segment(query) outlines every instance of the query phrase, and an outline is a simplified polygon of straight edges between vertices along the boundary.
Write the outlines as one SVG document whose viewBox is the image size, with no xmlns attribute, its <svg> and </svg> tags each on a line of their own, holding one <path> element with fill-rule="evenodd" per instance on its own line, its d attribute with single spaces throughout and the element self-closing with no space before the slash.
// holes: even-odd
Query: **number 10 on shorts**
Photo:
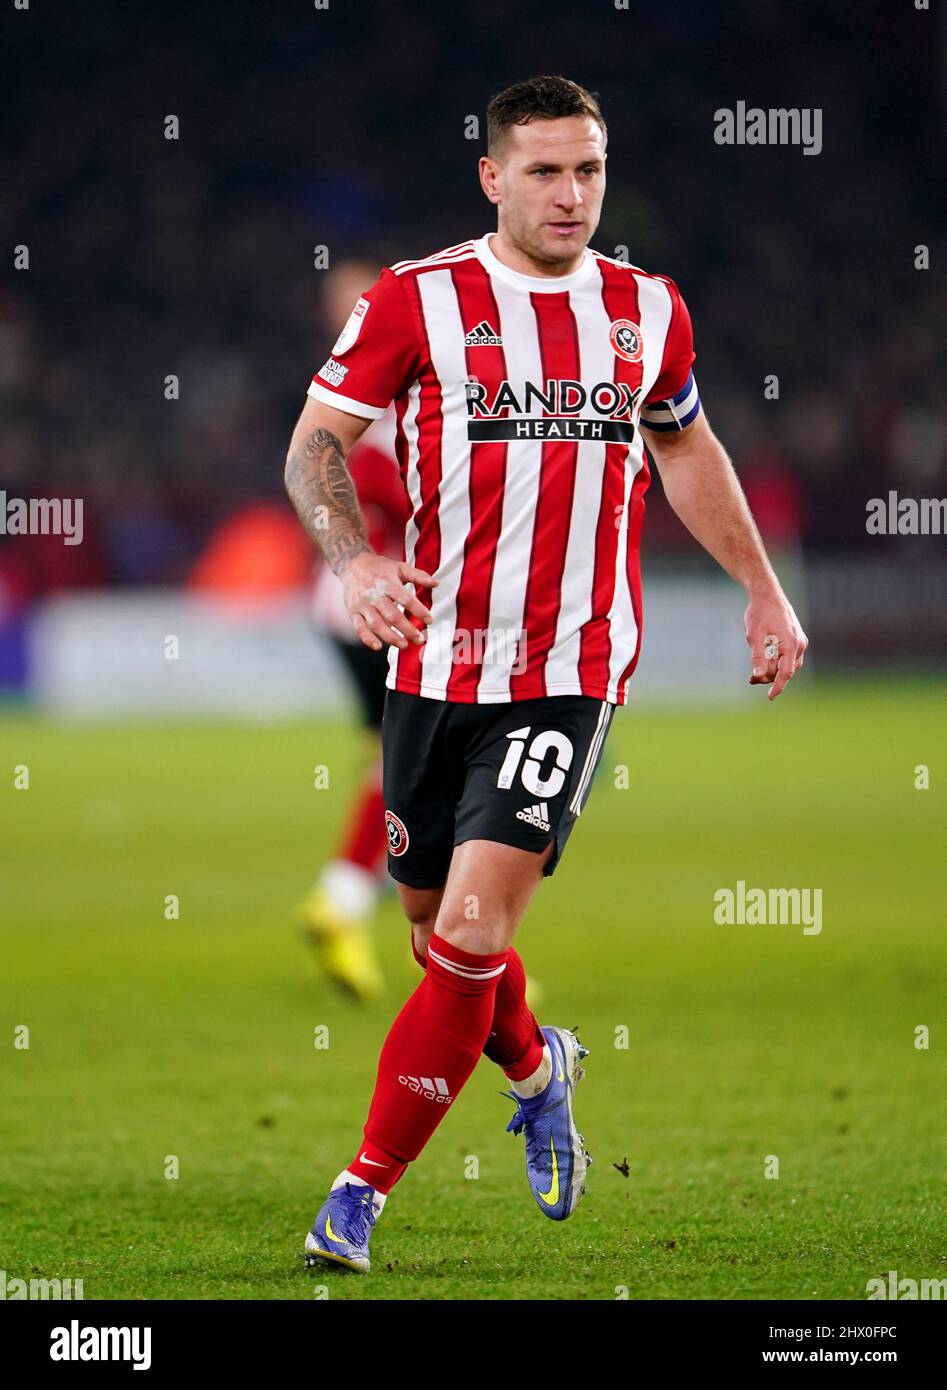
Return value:
<svg viewBox="0 0 947 1390">
<path fill-rule="evenodd" d="M 553 797 L 562 789 L 574 755 L 574 749 L 571 740 L 559 730 L 546 730 L 534 735 L 529 748 L 529 755 L 523 763 L 520 773 L 522 784 L 531 795 Z M 508 789 L 512 786 L 531 732 L 531 725 L 506 734 L 510 744 L 498 775 L 497 784 L 499 789 Z M 541 764 L 551 750 L 555 750 L 555 762 L 547 777 L 540 776 Z"/>
</svg>

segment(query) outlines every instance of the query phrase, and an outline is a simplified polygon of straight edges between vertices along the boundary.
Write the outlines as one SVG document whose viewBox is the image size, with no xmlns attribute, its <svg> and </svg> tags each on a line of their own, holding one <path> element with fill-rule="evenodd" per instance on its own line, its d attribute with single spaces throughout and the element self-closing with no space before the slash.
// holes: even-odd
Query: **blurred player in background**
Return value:
<svg viewBox="0 0 947 1390">
<path fill-rule="evenodd" d="M 348 672 L 358 698 L 361 721 L 366 734 L 365 760 L 368 764 L 353 802 L 348 808 L 333 853 L 297 910 L 304 932 L 328 978 L 358 1000 L 367 1001 L 383 992 L 383 981 L 373 942 L 372 917 L 388 879 L 381 759 L 381 726 L 387 670 L 387 652 L 373 650 L 357 638 L 338 579 L 319 553 L 316 564 L 311 610 L 314 625 L 330 640 Z M 372 550 L 399 560 L 402 553 L 404 529 L 410 510 L 395 458 L 395 421 L 393 408 L 373 422 L 347 459 Z M 352 305 L 377 278 L 378 266 L 366 261 L 341 262 L 326 274 L 323 315 L 331 333 L 339 333 L 351 311 Z"/>
</svg>

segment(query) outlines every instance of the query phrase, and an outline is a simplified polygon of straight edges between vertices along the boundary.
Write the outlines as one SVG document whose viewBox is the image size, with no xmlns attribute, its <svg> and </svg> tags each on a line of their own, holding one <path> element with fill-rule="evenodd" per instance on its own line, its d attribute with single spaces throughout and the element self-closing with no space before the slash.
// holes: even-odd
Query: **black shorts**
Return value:
<svg viewBox="0 0 947 1390">
<path fill-rule="evenodd" d="M 568 695 L 492 704 L 450 702 L 388 689 L 383 718 L 383 783 L 391 876 L 398 882 L 421 889 L 445 884 L 454 847 L 470 839 L 487 839 L 541 854 L 552 838 L 556 848 L 542 871 L 546 877 L 554 872 L 576 819 L 585 804 L 615 710 L 615 704 L 586 696 Z"/>
<path fill-rule="evenodd" d="M 331 639 L 337 653 L 347 669 L 357 693 L 362 721 L 365 726 L 378 732 L 381 728 L 386 690 L 386 680 L 388 669 L 388 648 L 384 645 L 380 652 L 368 647 L 359 640 L 351 641 L 332 635 Z"/>
</svg>

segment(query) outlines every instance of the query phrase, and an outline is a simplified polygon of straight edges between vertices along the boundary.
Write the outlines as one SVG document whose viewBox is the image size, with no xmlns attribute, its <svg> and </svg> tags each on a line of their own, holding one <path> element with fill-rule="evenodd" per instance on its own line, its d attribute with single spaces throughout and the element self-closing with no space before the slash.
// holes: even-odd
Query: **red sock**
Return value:
<svg viewBox="0 0 947 1390">
<path fill-rule="evenodd" d="M 377 1147 L 366 1140 L 359 1152 L 359 1158 L 348 1166 L 348 1171 L 362 1178 L 378 1191 L 387 1194 L 402 1176 L 406 1168 L 407 1164 L 394 1158 L 390 1153 Z"/>
<path fill-rule="evenodd" d="M 522 961 L 517 952 L 511 946 L 507 954 L 507 968 L 500 977 L 497 987 L 491 1031 L 483 1050 L 485 1055 L 500 1066 L 510 1080 L 523 1080 L 537 1070 L 541 1062 L 545 1041 L 537 1021 L 526 1003 L 526 976 Z M 426 959 L 417 948 L 411 933 L 411 947 L 416 960 L 423 969 L 427 964 Z"/>
<path fill-rule="evenodd" d="M 514 949 L 508 950 L 507 965 L 496 992 L 494 1014 L 490 1032 L 484 1047 L 485 1056 L 500 1066 L 510 1080 L 520 1081 L 534 1073 L 541 1063 L 545 1040 L 538 1023 L 526 1001 L 526 975 L 522 960 Z"/>
<path fill-rule="evenodd" d="M 358 798 L 349 815 L 344 832 L 334 858 L 347 860 L 370 872 L 375 872 L 381 860 L 387 856 L 387 836 L 384 817 L 385 807 L 381 784 L 374 775 L 361 786 Z"/>
<path fill-rule="evenodd" d="M 434 933 L 429 941 L 426 975 L 404 1006 L 389 1031 L 380 1056 L 376 1085 L 364 1133 L 365 1143 L 358 1158 L 347 1167 L 381 1193 L 387 1193 L 404 1171 L 404 1165 L 417 1157 L 473 1071 L 490 1031 L 498 982 L 503 976 L 508 951 L 483 956 L 463 951 Z"/>
</svg>

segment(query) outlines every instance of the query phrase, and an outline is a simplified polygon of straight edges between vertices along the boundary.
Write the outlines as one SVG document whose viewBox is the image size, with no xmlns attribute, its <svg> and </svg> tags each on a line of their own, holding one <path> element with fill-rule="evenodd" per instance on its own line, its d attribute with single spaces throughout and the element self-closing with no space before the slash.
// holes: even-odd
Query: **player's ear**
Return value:
<svg viewBox="0 0 947 1390">
<path fill-rule="evenodd" d="M 488 200 L 495 204 L 501 200 L 498 186 L 500 170 L 496 161 L 491 156 L 482 156 L 479 161 L 478 171 L 482 189 Z"/>
</svg>

